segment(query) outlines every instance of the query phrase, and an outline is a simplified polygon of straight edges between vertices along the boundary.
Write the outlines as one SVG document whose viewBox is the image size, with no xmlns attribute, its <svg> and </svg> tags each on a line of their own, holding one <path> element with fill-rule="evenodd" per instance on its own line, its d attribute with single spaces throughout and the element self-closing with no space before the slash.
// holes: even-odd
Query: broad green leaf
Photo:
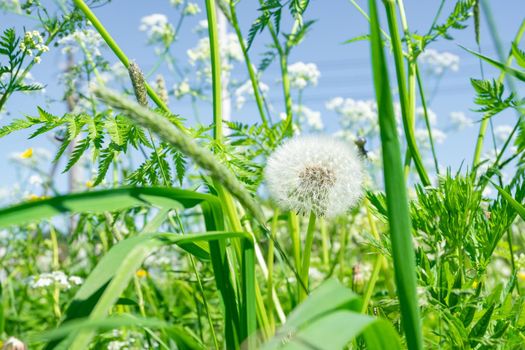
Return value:
<svg viewBox="0 0 525 350">
<path fill-rule="evenodd" d="M 28 222 L 42 220 L 63 213 L 72 213 L 83 212 L 100 213 L 106 211 L 112 211 L 141 206 L 152 206 L 174 208 L 191 208 L 205 201 L 216 200 L 213 196 L 196 192 L 177 189 L 160 187 L 141 188 L 123 187 L 115 189 L 86 192 L 65 195 L 23 203 L 0 210 L 0 227 L 12 225 L 20 225 Z"/>
<path fill-rule="evenodd" d="M 285 349 L 342 349 L 359 335 L 363 336 L 368 349 L 401 349 L 399 337 L 392 325 L 385 321 L 359 313 L 360 303 L 358 296 L 335 280 L 331 279 L 324 283 L 319 287 L 301 304 L 293 311 L 285 325 L 277 332 L 276 336 L 263 346 L 262 350 Z"/>
<path fill-rule="evenodd" d="M 100 320 L 106 316 L 126 288 L 137 270 L 148 256 L 159 247 L 164 245 L 188 243 L 199 241 L 213 241 L 239 238 L 245 241 L 248 254 L 252 255 L 247 267 L 251 274 L 254 274 L 253 251 L 253 245 L 251 236 L 245 233 L 221 232 L 206 232 L 208 233 L 182 235 L 166 233 L 159 233 L 145 234 L 127 239 L 114 246 L 101 260 L 76 294 L 66 313 L 65 321 L 88 317 L 92 320 Z M 95 334 L 93 330 L 71 333 L 67 339 L 58 344 L 52 344 L 47 348 L 64 349 L 84 349 Z M 254 305 L 247 311 L 254 312 Z M 255 315 L 250 315 L 246 317 L 254 319 Z"/>
</svg>

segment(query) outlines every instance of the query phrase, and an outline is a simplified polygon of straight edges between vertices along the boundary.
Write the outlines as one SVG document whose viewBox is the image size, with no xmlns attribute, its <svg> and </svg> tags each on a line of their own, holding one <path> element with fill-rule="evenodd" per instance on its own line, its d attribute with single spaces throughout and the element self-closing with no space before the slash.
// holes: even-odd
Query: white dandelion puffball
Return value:
<svg viewBox="0 0 525 350">
<path fill-rule="evenodd" d="M 265 171 L 265 175 L 271 197 L 284 209 L 296 211 L 302 214 L 308 214 L 312 212 L 318 216 L 333 217 L 343 213 L 356 204 L 362 193 L 363 171 L 361 161 L 354 146 L 333 137 L 323 136 L 301 136 L 290 140 L 282 145 L 269 157 Z"/>
</svg>

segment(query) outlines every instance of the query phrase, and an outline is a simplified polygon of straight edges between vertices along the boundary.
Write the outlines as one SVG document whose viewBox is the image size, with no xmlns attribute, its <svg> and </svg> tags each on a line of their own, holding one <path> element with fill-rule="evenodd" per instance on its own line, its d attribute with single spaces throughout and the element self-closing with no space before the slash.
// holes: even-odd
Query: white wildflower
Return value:
<svg viewBox="0 0 525 350">
<path fill-rule="evenodd" d="M 146 33 L 148 37 L 148 42 L 153 43 L 161 42 L 166 44 L 171 42 L 175 36 L 175 32 L 173 26 L 169 24 L 166 16 L 162 14 L 152 14 L 142 18 L 139 30 Z"/>
<path fill-rule="evenodd" d="M 320 74 L 316 64 L 312 63 L 297 62 L 293 64 L 288 66 L 288 71 L 290 82 L 291 87 L 297 88 L 302 90 L 308 86 L 315 86 L 317 85 Z"/>
<path fill-rule="evenodd" d="M 281 146 L 269 157 L 265 171 L 266 179 L 271 196 L 277 201 L 278 205 L 287 210 L 292 210 L 304 214 L 312 212 L 319 216 L 325 215 L 331 217 L 342 214 L 355 204 L 360 197 L 362 192 L 363 172 L 361 162 L 354 147 L 347 143 L 328 136 L 307 136 L 291 139 Z"/>
<path fill-rule="evenodd" d="M 100 49 L 104 46 L 104 41 L 98 32 L 92 29 L 81 29 L 83 30 L 78 30 L 62 38 L 57 43 L 62 46 L 62 53 L 76 53 L 80 49 L 84 50 L 93 56 L 101 56 L 102 54 Z"/>
<path fill-rule="evenodd" d="M 431 125 L 435 125 L 437 122 L 437 116 L 435 112 L 429 108 L 427 108 L 427 114 L 429 121 L 429 122 Z M 423 107 L 417 107 L 415 112 L 418 120 L 424 120 L 425 118 L 425 112 Z"/>
<path fill-rule="evenodd" d="M 65 290 L 69 289 L 74 285 L 80 285 L 83 281 L 83 279 L 77 276 L 68 276 L 62 271 L 54 271 L 50 273 L 43 273 L 37 276 L 30 277 L 29 283 L 30 287 L 36 289 L 45 288 L 56 285 L 61 289 Z"/>
<path fill-rule="evenodd" d="M 324 125 L 321 117 L 321 113 L 319 111 L 315 111 L 305 106 L 294 105 L 292 109 L 294 113 L 298 116 L 299 122 L 301 124 L 308 127 L 311 131 L 319 131 L 323 129 Z"/>
<path fill-rule="evenodd" d="M 175 7 L 176 7 L 180 6 L 183 2 L 183 0 L 170 0 L 170 4 Z"/>
<path fill-rule="evenodd" d="M 0 1 L 0 9 L 1 9 L 5 11 L 13 12 L 18 14 L 22 14 L 22 9 L 19 0 L 4 0 Z"/>
<path fill-rule="evenodd" d="M 450 118 L 452 125 L 452 127 L 458 130 L 460 130 L 466 127 L 472 126 L 473 122 L 473 120 L 469 118 L 462 112 L 455 111 L 450 113 Z"/>
<path fill-rule="evenodd" d="M 184 96 L 191 93 L 191 88 L 187 80 L 186 79 L 184 80 L 178 84 L 176 84 L 173 86 L 174 94 L 177 99 L 179 99 Z"/>
<path fill-rule="evenodd" d="M 49 47 L 44 44 L 44 39 L 38 31 L 34 30 L 34 31 L 25 32 L 24 37 L 20 44 L 20 49 L 26 54 L 30 56 L 37 56 L 45 52 L 49 51 Z"/>
<path fill-rule="evenodd" d="M 235 97 L 235 103 L 237 109 L 241 109 L 246 101 L 247 95 L 253 97 L 254 93 L 252 82 L 248 79 L 246 82 L 236 89 L 234 93 Z M 269 91 L 269 86 L 261 82 L 259 84 L 259 89 L 260 93 L 264 94 Z"/>
<path fill-rule="evenodd" d="M 202 34 L 207 33 L 208 29 L 208 21 L 206 20 L 200 20 L 197 25 L 194 29 L 193 31 L 197 34 Z"/>
<path fill-rule="evenodd" d="M 14 337 L 10 337 L 3 343 L 2 350 L 26 350 L 28 349 L 26 345 L 20 340 Z"/>
<path fill-rule="evenodd" d="M 42 185 L 44 182 L 41 176 L 37 175 L 31 175 L 29 178 L 29 184 L 36 186 Z"/>
<path fill-rule="evenodd" d="M 189 2 L 184 9 L 183 13 L 190 16 L 195 15 L 201 12 L 201 10 L 197 3 L 195 3 Z"/>
<path fill-rule="evenodd" d="M 453 54 L 448 52 L 439 52 L 433 49 L 427 49 L 422 53 L 420 54 L 419 59 L 422 64 L 426 65 L 431 73 L 438 76 L 443 74 L 446 70 L 454 71 L 454 72 L 459 70 L 459 56 Z"/>
</svg>

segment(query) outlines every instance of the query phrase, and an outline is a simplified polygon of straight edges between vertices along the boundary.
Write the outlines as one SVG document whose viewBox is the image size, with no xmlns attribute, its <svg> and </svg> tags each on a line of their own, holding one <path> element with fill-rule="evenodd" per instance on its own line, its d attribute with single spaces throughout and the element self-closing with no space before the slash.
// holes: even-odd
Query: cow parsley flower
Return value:
<svg viewBox="0 0 525 350">
<path fill-rule="evenodd" d="M 197 3 L 195 3 L 189 2 L 186 6 L 183 11 L 184 15 L 192 16 L 197 14 L 201 12 L 201 10 Z"/>
<path fill-rule="evenodd" d="M 66 290 L 70 289 L 73 286 L 82 284 L 83 279 L 77 276 L 67 276 L 64 272 L 60 271 L 54 271 L 50 273 L 43 273 L 37 276 L 30 276 L 29 283 L 30 287 L 35 289 L 46 288 L 56 285 L 61 289 Z"/>
<path fill-rule="evenodd" d="M 250 80 L 248 80 L 237 88 L 234 93 L 235 99 L 235 104 L 237 109 L 241 109 L 244 105 L 247 99 L 247 96 L 253 97 L 254 93 L 253 86 Z M 267 93 L 269 89 L 268 85 L 264 84 L 263 82 L 259 82 L 259 90 L 263 95 Z"/>
<path fill-rule="evenodd" d="M 296 211 L 303 214 L 312 213 L 318 216 L 333 217 L 346 211 L 356 203 L 362 194 L 363 171 L 361 162 L 354 147 L 346 142 L 327 136 L 302 136 L 290 140 L 281 146 L 269 157 L 265 171 L 266 178 L 270 194 L 283 209 Z"/>
<path fill-rule="evenodd" d="M 313 63 L 296 62 L 288 67 L 288 71 L 290 79 L 290 85 L 293 87 L 301 90 L 309 86 L 316 86 L 319 78 L 321 74 L 317 67 L 317 65 Z"/>
<path fill-rule="evenodd" d="M 70 53 L 74 53 L 78 52 L 79 48 L 84 50 L 94 56 L 101 56 L 102 54 L 100 49 L 103 47 L 104 43 L 103 39 L 98 32 L 92 29 L 85 29 L 81 30 L 77 30 L 70 34 L 60 39 L 58 43 L 62 48 L 62 54 Z"/>
<path fill-rule="evenodd" d="M 447 70 L 453 71 L 455 72 L 459 70 L 459 56 L 453 54 L 448 52 L 439 52 L 435 50 L 431 49 L 426 49 L 419 57 L 420 62 L 427 66 L 431 74 L 438 76 L 443 74 Z"/>
<path fill-rule="evenodd" d="M 139 30 L 147 34 L 149 43 L 162 43 L 166 44 L 170 43 L 173 39 L 175 35 L 175 31 L 172 25 L 168 22 L 168 18 L 162 14 L 153 14 L 144 17 L 141 19 L 141 23 L 139 27 Z"/>
</svg>

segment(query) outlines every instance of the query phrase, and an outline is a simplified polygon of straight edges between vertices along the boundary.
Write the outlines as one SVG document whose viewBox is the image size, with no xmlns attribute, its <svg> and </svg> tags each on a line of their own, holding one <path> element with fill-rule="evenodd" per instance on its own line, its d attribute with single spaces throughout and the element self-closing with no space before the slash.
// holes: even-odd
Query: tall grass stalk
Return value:
<svg viewBox="0 0 525 350">
<path fill-rule="evenodd" d="M 397 131 L 387 66 L 380 31 L 380 27 L 376 4 L 376 0 L 369 0 L 370 13 L 371 53 L 374 84 L 377 100 L 384 171 L 384 176 L 387 208 L 397 291 L 399 299 L 403 326 L 409 350 L 418 350 L 423 348 L 423 342 L 416 287 L 416 268 L 414 251 L 412 243 L 412 232 L 406 188 L 403 172 L 400 147 Z M 392 11 L 392 2 L 386 2 L 390 20 L 394 19 Z M 392 35 L 392 44 L 400 49 L 400 38 L 394 39 L 395 31 Z M 397 57 L 396 61 L 400 61 L 403 57 Z M 393 22 L 391 29 L 396 29 Z M 405 85 L 401 82 L 400 87 Z"/>
<path fill-rule="evenodd" d="M 259 80 L 256 73 L 247 49 L 239 24 L 235 6 L 236 2 L 232 0 L 229 1 L 230 17 L 231 23 L 234 29 L 243 54 L 246 65 L 247 70 L 249 75 L 252 86 L 257 107 L 261 120 L 263 124 L 267 124 L 268 122 L 264 108 L 264 104 L 263 97 L 260 91 L 259 84 Z"/>
<path fill-rule="evenodd" d="M 414 131 L 415 93 L 415 68 L 413 64 L 409 64 L 408 88 L 407 86 L 404 64 L 404 57 L 397 22 L 395 4 L 394 0 L 385 0 L 384 2 L 387 14 L 387 17 L 394 57 L 402 114 L 403 126 L 407 143 L 407 150 L 410 154 L 410 158 L 413 160 L 421 181 L 425 186 L 430 185 L 430 181 L 417 146 Z M 406 162 L 408 164 L 408 156 Z"/>
</svg>

